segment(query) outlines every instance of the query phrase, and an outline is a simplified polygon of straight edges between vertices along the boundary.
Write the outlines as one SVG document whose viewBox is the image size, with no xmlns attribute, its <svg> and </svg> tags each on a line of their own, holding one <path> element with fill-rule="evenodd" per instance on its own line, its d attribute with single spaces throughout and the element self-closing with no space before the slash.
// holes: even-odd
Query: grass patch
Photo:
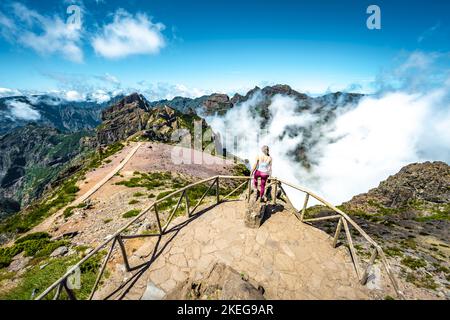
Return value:
<svg viewBox="0 0 450 320">
<path fill-rule="evenodd" d="M 124 148 L 123 144 L 119 142 L 107 146 L 105 149 L 102 149 L 98 152 L 93 153 L 93 156 L 87 167 L 88 170 L 92 169 L 97 168 L 102 165 L 103 161 L 109 157 L 120 151 Z"/>
<path fill-rule="evenodd" d="M 63 215 L 66 219 L 67 218 L 73 215 L 73 210 L 79 208 L 86 208 L 87 205 L 84 203 L 82 203 L 76 206 L 70 206 L 65 209 L 63 213 Z"/>
<path fill-rule="evenodd" d="M 415 218 L 415 220 L 419 222 L 423 222 L 441 220 L 441 221 L 444 220 L 450 221 L 450 215 L 449 211 L 450 210 L 446 211 L 435 213 L 429 216 L 419 217 Z"/>
<path fill-rule="evenodd" d="M 250 176 L 250 171 L 244 164 L 240 163 L 238 164 L 236 164 L 233 169 L 233 175 L 238 176 Z"/>
<path fill-rule="evenodd" d="M 404 240 L 403 239 L 400 243 L 400 244 L 403 248 L 407 248 L 415 250 L 417 249 L 417 244 L 415 240 L 411 238 L 408 239 Z"/>
<path fill-rule="evenodd" d="M 121 143 L 116 143 L 109 146 L 105 149 L 98 152 L 94 151 L 83 154 L 83 163 L 80 169 L 73 173 L 71 177 L 63 182 L 57 182 L 59 187 L 55 187 L 54 191 L 45 198 L 35 202 L 27 209 L 19 213 L 4 219 L 0 225 L 0 233 L 9 234 L 17 234 L 24 233 L 28 231 L 46 218 L 52 215 L 69 204 L 74 201 L 79 190 L 76 184 L 81 177 L 85 177 L 85 173 L 93 169 L 98 167 L 102 164 L 103 160 L 123 149 L 124 145 Z M 69 209 L 65 214 L 70 217 L 71 210 Z"/>
<path fill-rule="evenodd" d="M 403 256 L 403 253 L 401 249 L 397 247 L 388 247 L 384 249 L 385 254 L 391 257 L 400 256 L 398 257 Z"/>
<path fill-rule="evenodd" d="M 140 203 L 140 201 L 135 199 L 133 199 L 128 202 L 129 205 L 133 205 L 139 203 Z"/>
<path fill-rule="evenodd" d="M 11 264 L 13 257 L 23 252 L 25 256 L 29 257 L 40 258 L 47 257 L 57 248 L 64 245 L 69 245 L 67 240 L 50 241 L 50 237 L 47 233 L 41 232 L 37 233 L 33 233 L 18 239 L 13 246 L 0 248 L 0 269 L 8 267 Z"/>
<path fill-rule="evenodd" d="M 133 197 L 141 197 L 145 195 L 145 194 L 141 192 L 137 192 L 133 194 Z"/>
<path fill-rule="evenodd" d="M 41 269 L 36 265 L 24 274 L 19 285 L 6 293 L 0 294 L 0 300 L 28 300 L 32 298 L 33 291 L 35 295 L 34 298 L 42 292 L 58 278 L 66 273 L 67 269 L 74 265 L 78 261 L 78 257 L 71 256 L 47 260 L 48 264 L 45 268 Z M 73 289 L 77 299 L 87 299 L 90 293 L 92 287 L 96 279 L 97 272 L 100 266 L 103 253 L 99 253 L 88 260 L 80 267 L 81 275 L 81 289 Z M 66 293 L 61 293 L 61 299 L 67 299 Z M 53 297 L 52 293 L 45 298 L 50 299 Z"/>
<path fill-rule="evenodd" d="M 424 275 L 420 275 L 412 273 L 408 273 L 406 277 L 406 281 L 412 283 L 418 287 L 426 288 L 427 289 L 436 290 L 438 287 L 437 283 L 434 280 L 432 276 L 428 274 Z"/>
<path fill-rule="evenodd" d="M 423 267 L 426 267 L 427 265 L 426 261 L 422 259 L 417 259 L 407 256 L 401 260 L 401 263 L 406 266 L 413 270 L 416 270 Z"/>
<path fill-rule="evenodd" d="M 137 216 L 140 212 L 140 210 L 135 210 L 137 209 L 128 211 L 121 216 L 124 218 L 131 218 Z"/>
<path fill-rule="evenodd" d="M 6 219 L 0 226 L 0 233 L 25 233 L 44 219 L 61 209 L 74 200 L 79 189 L 76 185 L 76 179 L 71 179 L 62 185 L 54 194 L 50 199 L 47 199 L 33 205 L 28 211 L 16 214 Z"/>
<path fill-rule="evenodd" d="M 116 185 L 122 185 L 131 188 L 142 187 L 150 190 L 161 187 L 166 187 L 170 186 L 170 182 L 172 181 L 172 176 L 171 172 L 156 172 L 148 173 L 134 172 L 133 177 L 128 180 L 117 182 Z"/>
</svg>

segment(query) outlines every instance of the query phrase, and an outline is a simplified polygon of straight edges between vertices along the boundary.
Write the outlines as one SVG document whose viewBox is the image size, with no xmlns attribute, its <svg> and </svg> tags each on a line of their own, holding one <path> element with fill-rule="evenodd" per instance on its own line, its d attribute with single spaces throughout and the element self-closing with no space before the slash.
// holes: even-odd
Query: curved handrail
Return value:
<svg viewBox="0 0 450 320">
<path fill-rule="evenodd" d="M 391 271 L 385 255 L 380 246 L 354 221 L 345 213 L 313 192 L 306 188 L 294 185 L 283 180 L 271 177 L 270 184 L 275 184 L 275 191 L 278 187 L 283 192 L 287 202 L 296 216 L 303 222 L 339 218 L 339 220 L 334 239 L 333 246 L 335 246 L 338 238 L 341 227 L 344 225 L 352 257 L 359 280 L 362 284 L 366 283 L 368 274 L 378 254 L 393 285 L 398 297 L 402 298 L 403 294 L 399 289 L 396 280 Z M 214 185 L 216 190 L 216 199 L 218 205 L 220 202 L 219 179 L 232 180 L 246 180 L 236 188 L 223 199 L 227 198 L 244 186 L 248 182 L 248 192 L 247 199 L 250 199 L 251 187 L 251 177 L 247 176 L 235 176 L 217 175 L 196 182 L 179 189 L 155 201 L 147 207 L 139 214 L 121 228 L 115 233 L 109 237 L 72 267 L 62 276 L 39 295 L 35 300 L 40 300 L 47 296 L 52 290 L 57 289 L 54 299 L 58 298 L 62 290 L 65 289 L 70 299 L 75 299 L 75 295 L 67 285 L 67 279 L 85 262 L 111 243 L 111 247 L 102 264 L 95 283 L 91 291 L 89 299 L 92 299 L 96 289 L 102 276 L 116 243 L 119 244 L 124 260 L 127 271 L 131 271 L 122 238 L 125 237 L 121 234 L 144 216 L 153 210 L 156 216 L 158 225 L 159 233 L 146 235 L 138 235 L 133 237 L 163 236 L 178 209 L 183 198 L 189 203 L 188 196 L 186 191 L 195 186 L 206 183 L 212 182 L 193 209 L 191 210 L 186 206 L 187 214 L 189 218 L 202 202 L 205 197 Z M 359 232 L 374 248 L 368 265 L 363 275 L 359 275 L 359 266 L 347 222 Z M 338 215 L 313 219 L 303 219 L 309 196 L 311 196 L 323 204 L 337 213 Z M 174 196 L 181 194 L 176 206 L 170 214 L 164 227 L 162 226 L 157 208 L 158 204 Z M 306 194 L 302 214 L 298 216 L 298 211 L 294 208 L 282 186 L 283 184 Z M 272 199 L 276 203 L 276 196 Z"/>
<path fill-rule="evenodd" d="M 311 196 L 329 208 L 336 212 L 340 216 L 333 243 L 335 247 L 342 223 L 344 223 L 344 226 L 351 253 L 357 274 L 361 283 L 365 285 L 370 270 L 378 254 L 379 255 L 382 263 L 398 297 L 403 299 L 403 294 L 400 290 L 397 282 L 390 268 L 389 264 L 382 248 L 352 219 L 344 212 L 310 190 L 306 188 L 295 185 L 280 179 L 276 179 L 279 183 L 284 184 L 299 191 L 303 192 L 307 195 L 302 209 L 302 213 L 300 220 L 303 222 L 324 220 L 336 218 L 336 216 L 323 217 L 314 219 L 303 219 L 303 215 L 306 209 L 309 195 Z M 351 224 L 360 234 L 360 235 L 374 247 L 367 267 L 363 275 L 359 276 L 359 267 L 355 250 L 354 249 L 350 233 L 348 229 L 347 222 Z"/>
</svg>

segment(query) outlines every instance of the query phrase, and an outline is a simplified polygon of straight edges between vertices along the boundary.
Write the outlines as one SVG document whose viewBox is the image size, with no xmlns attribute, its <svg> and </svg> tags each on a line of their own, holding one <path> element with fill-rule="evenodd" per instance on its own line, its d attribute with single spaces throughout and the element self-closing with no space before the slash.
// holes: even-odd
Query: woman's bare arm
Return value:
<svg viewBox="0 0 450 320">
<path fill-rule="evenodd" d="M 251 174 L 252 176 L 254 172 L 255 172 L 259 162 L 259 157 L 257 157 L 254 164 L 252 168 Z"/>
</svg>

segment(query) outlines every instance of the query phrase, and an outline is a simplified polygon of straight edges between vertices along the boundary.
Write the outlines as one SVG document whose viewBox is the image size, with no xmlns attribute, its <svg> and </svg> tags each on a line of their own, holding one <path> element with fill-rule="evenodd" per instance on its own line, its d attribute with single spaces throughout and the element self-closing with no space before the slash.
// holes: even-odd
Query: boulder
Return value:
<svg viewBox="0 0 450 320">
<path fill-rule="evenodd" d="M 7 270 L 10 272 L 17 272 L 25 268 L 29 262 L 32 258 L 33 257 L 25 257 L 24 252 L 21 252 L 21 253 L 13 257 L 11 264 L 8 266 Z"/>
<path fill-rule="evenodd" d="M 54 250 L 50 255 L 50 257 L 58 257 L 63 256 L 67 254 L 69 250 L 66 246 L 61 246 Z"/>
<path fill-rule="evenodd" d="M 217 262 L 212 267 L 202 279 L 198 280 L 187 280 L 182 284 L 166 295 L 165 299 L 170 299 L 207 300 L 211 299 L 218 300 L 264 300 L 264 290 L 262 286 L 248 278 L 239 274 L 236 270 L 225 264 Z"/>
<path fill-rule="evenodd" d="M 245 220 L 245 225 L 250 228 L 259 228 L 265 216 L 267 207 L 266 203 L 262 202 L 261 202 L 253 197 L 251 197 L 249 202 L 247 204 L 244 222 Z"/>
<path fill-rule="evenodd" d="M 149 282 L 143 295 L 141 298 L 141 300 L 161 300 L 164 298 L 165 294 L 165 292 L 161 289 L 157 287 L 151 282 Z"/>
</svg>

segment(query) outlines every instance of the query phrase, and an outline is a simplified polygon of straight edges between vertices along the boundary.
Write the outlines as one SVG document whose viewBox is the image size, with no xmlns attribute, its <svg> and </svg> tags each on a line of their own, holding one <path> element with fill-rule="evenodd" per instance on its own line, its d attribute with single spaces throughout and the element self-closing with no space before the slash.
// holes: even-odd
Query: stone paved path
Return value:
<svg viewBox="0 0 450 320">
<path fill-rule="evenodd" d="M 301 223 L 290 213 L 286 211 L 275 212 L 259 229 L 249 229 L 245 227 L 243 218 L 245 207 L 245 201 L 234 201 L 220 204 L 183 227 L 169 242 L 171 236 L 167 235 L 165 240 L 160 243 L 160 248 L 165 247 L 161 253 L 139 277 L 128 292 L 122 297 L 126 299 L 140 299 L 145 291 L 147 284 L 151 283 L 165 292 L 169 292 L 188 278 L 201 279 L 215 261 L 220 261 L 260 283 L 265 289 L 266 299 L 370 299 L 368 289 L 358 284 L 351 259 L 345 247 L 335 249 L 331 247 L 332 240 L 328 235 L 313 227 Z M 112 287 L 118 287 L 123 277 L 128 280 L 134 273 L 124 273 L 118 265 L 108 281 L 109 285 L 101 289 L 96 298 L 104 297 L 106 292 L 110 292 Z M 130 260 L 132 266 L 148 261 L 155 243 L 154 238 L 135 251 Z M 179 223 L 185 218 L 178 218 L 174 223 Z"/>
</svg>

